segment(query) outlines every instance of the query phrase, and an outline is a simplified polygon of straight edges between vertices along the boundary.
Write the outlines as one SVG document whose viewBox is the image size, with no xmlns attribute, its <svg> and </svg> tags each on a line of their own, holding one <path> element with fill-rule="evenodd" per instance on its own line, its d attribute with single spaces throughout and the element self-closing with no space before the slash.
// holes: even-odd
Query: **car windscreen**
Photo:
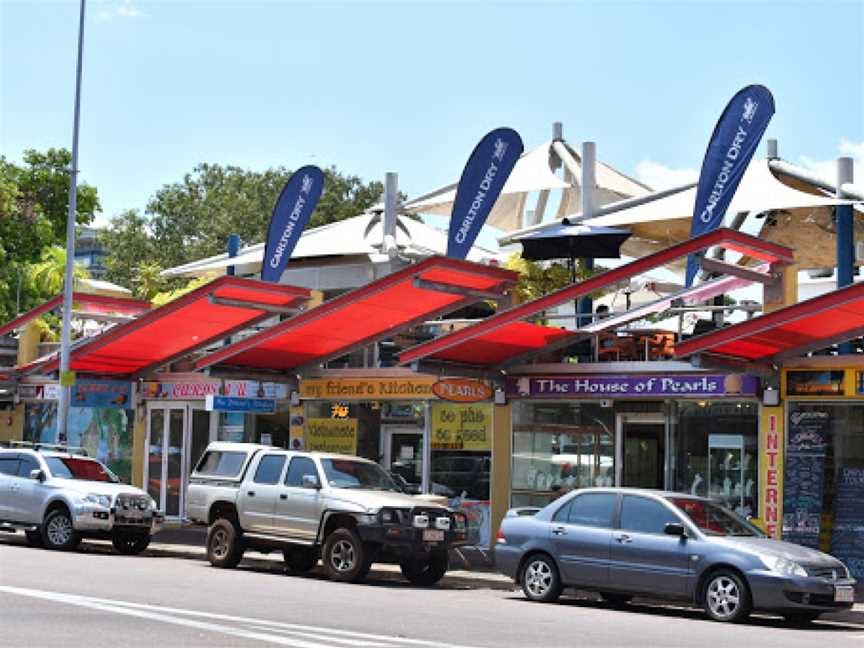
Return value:
<svg viewBox="0 0 864 648">
<path fill-rule="evenodd" d="M 719 536 L 731 536 L 762 537 L 765 535 L 759 529 L 732 511 L 716 504 L 704 500 L 681 498 L 668 498 L 672 503 L 681 511 L 706 535 Z"/>
<path fill-rule="evenodd" d="M 327 480 L 331 487 L 338 488 L 347 488 L 392 491 L 401 492 L 392 479 L 379 465 L 371 463 L 339 459 L 322 459 L 321 463 Z"/>
<path fill-rule="evenodd" d="M 106 467 L 97 461 L 88 459 L 55 457 L 44 457 L 52 476 L 56 478 L 116 483 L 120 480 Z"/>
<path fill-rule="evenodd" d="M 239 476 L 247 457 L 247 453 L 236 451 L 207 451 L 199 462 L 195 472 L 201 475 L 215 477 L 235 477 Z"/>
</svg>

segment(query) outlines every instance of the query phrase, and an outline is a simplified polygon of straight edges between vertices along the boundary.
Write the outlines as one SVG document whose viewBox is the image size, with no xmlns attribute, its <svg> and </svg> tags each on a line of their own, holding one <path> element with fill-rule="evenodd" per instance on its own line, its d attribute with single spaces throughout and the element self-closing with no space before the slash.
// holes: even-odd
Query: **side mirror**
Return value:
<svg viewBox="0 0 864 648">
<path fill-rule="evenodd" d="M 686 529 L 683 524 L 679 523 L 667 523 L 664 528 L 664 534 L 682 537 L 687 537 Z"/>
<path fill-rule="evenodd" d="M 320 489 L 321 487 L 318 477 L 313 475 L 303 475 L 302 480 L 302 487 L 309 489 Z"/>
<path fill-rule="evenodd" d="M 40 468 L 31 470 L 29 475 L 30 479 L 37 480 L 44 483 L 46 477 L 44 472 Z"/>
</svg>

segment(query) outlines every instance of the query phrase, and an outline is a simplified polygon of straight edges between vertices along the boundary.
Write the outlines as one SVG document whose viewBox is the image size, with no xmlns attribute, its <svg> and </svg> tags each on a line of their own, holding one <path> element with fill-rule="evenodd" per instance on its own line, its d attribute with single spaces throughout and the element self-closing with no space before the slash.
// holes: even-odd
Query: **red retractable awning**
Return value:
<svg viewBox="0 0 864 648">
<path fill-rule="evenodd" d="M 123 376 L 143 374 L 249 327 L 280 312 L 297 307 L 308 299 L 311 294 L 306 289 L 229 276 L 224 276 L 145 314 L 136 320 L 115 327 L 83 343 L 71 352 L 70 360 L 71 368 L 76 371 Z M 58 361 L 55 356 L 38 368 L 43 372 L 57 369 Z"/>
<path fill-rule="evenodd" d="M 455 363 L 480 367 L 492 367 L 512 362 L 549 347 L 559 347 L 579 339 L 586 332 L 570 331 L 526 323 L 524 320 L 557 306 L 577 299 L 607 286 L 633 277 L 691 254 L 716 246 L 735 251 L 764 262 L 763 272 L 747 271 L 750 275 L 763 275 L 771 270 L 790 264 L 793 260 L 792 250 L 737 231 L 721 228 L 624 265 L 540 298 L 499 313 L 473 325 L 414 347 L 400 354 L 400 364 L 407 364 L 421 360 L 434 363 Z"/>
<path fill-rule="evenodd" d="M 481 299 L 501 297 L 517 281 L 517 274 L 511 271 L 443 257 L 432 257 L 327 302 L 298 316 L 200 359 L 195 366 L 202 368 L 218 363 L 266 369 L 291 369 L 314 363 L 319 364 L 375 342 L 406 328 L 441 316 Z"/>
<path fill-rule="evenodd" d="M 855 284 L 785 308 L 681 342 L 675 347 L 675 356 L 682 357 L 699 353 L 744 362 L 764 363 L 801 355 L 859 337 L 864 336 L 864 284 Z"/>
<path fill-rule="evenodd" d="M 111 313 L 133 316 L 148 311 L 151 306 L 149 302 L 130 298 L 112 297 L 74 292 L 73 297 L 73 307 L 83 307 L 90 313 L 106 314 Z M 63 303 L 63 295 L 58 295 L 29 311 L 21 315 L 0 327 L 0 335 L 5 335 L 10 332 L 25 325 L 37 317 L 61 307 Z"/>
</svg>

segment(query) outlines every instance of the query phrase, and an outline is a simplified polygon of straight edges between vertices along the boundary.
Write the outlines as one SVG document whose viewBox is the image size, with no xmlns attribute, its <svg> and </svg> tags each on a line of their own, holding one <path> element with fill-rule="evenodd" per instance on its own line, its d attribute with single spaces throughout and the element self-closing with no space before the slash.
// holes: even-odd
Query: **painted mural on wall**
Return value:
<svg viewBox="0 0 864 648">
<path fill-rule="evenodd" d="M 69 416 L 68 437 L 65 441 L 66 445 L 82 447 L 86 449 L 88 456 L 95 458 L 107 465 L 121 480 L 127 483 L 131 481 L 132 458 L 131 411 L 120 409 L 92 408 L 70 408 Z M 59 444 L 56 403 L 48 402 L 27 403 L 25 409 L 24 440 L 36 443 Z"/>
</svg>

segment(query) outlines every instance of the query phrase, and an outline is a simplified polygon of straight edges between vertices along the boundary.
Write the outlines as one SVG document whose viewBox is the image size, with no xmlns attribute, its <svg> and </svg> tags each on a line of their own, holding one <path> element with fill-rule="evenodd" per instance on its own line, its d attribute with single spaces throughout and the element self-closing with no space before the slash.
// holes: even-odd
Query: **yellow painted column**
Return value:
<svg viewBox="0 0 864 648">
<path fill-rule="evenodd" d="M 25 408 L 25 404 L 20 401 L 13 409 L 5 410 L 0 410 L 0 442 L 17 441 L 23 440 L 24 417 Z"/>
<path fill-rule="evenodd" d="M 763 291 L 763 313 L 769 313 L 798 302 L 798 291 L 797 286 L 798 266 L 789 266 L 779 271 L 781 274 L 781 285 L 776 288 L 768 288 Z"/>
<path fill-rule="evenodd" d="M 39 354 L 38 351 L 41 335 L 40 331 L 35 322 L 31 321 L 20 331 L 18 339 L 18 346 L 17 365 L 22 365 L 27 364 L 37 359 Z"/>
<path fill-rule="evenodd" d="M 490 542 L 494 546 L 497 532 L 505 513 L 510 507 L 509 496 L 510 492 L 512 453 L 512 405 L 494 405 L 493 411 L 492 468 L 491 485 L 491 537 Z"/>
<path fill-rule="evenodd" d="M 783 476 L 785 440 L 784 409 L 781 405 L 773 407 L 763 407 L 760 419 L 759 448 L 759 516 L 755 521 L 773 538 L 780 539 L 782 532 Z"/>
</svg>

